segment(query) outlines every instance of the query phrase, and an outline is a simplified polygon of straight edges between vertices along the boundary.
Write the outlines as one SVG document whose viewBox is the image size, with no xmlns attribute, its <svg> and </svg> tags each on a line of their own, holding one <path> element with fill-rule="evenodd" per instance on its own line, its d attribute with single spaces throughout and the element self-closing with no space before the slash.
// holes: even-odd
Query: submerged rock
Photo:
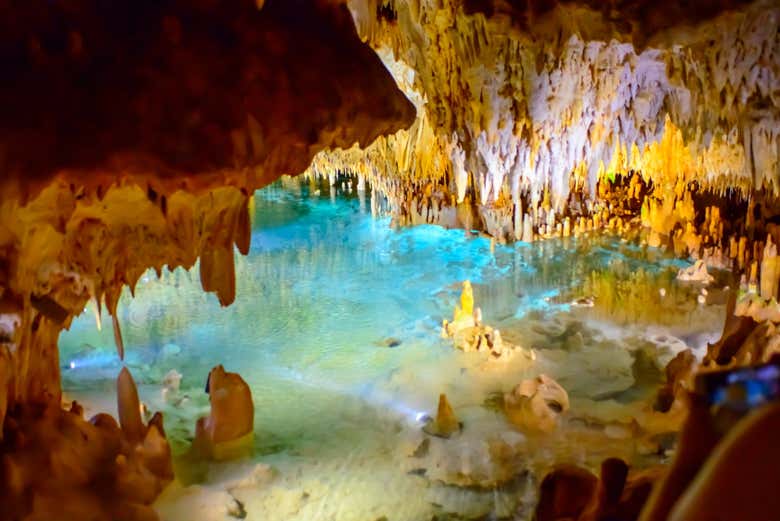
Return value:
<svg viewBox="0 0 780 521">
<path fill-rule="evenodd" d="M 162 383 L 164 391 L 169 392 L 175 392 L 179 390 L 182 378 L 182 374 L 175 369 L 171 369 L 163 378 Z"/>
<path fill-rule="evenodd" d="M 172 343 L 168 343 L 163 346 L 161 350 L 161 354 L 163 358 L 168 358 L 180 354 L 181 348 L 176 344 Z"/>
<path fill-rule="evenodd" d="M 533 379 L 525 380 L 516 386 L 512 392 L 504 395 L 504 411 L 509 421 L 523 431 L 548 433 L 557 429 L 559 416 L 569 409 L 569 402 L 568 395 L 564 389 L 550 377 L 543 374 Z"/>
<path fill-rule="evenodd" d="M 400 339 L 393 337 L 388 337 L 376 343 L 380 347 L 395 348 L 401 345 L 403 343 Z"/>
<path fill-rule="evenodd" d="M 681 281 L 694 282 L 698 282 L 708 284 L 714 281 L 714 277 L 708 273 L 707 266 L 703 260 L 697 260 L 693 265 L 687 268 L 683 268 L 678 271 L 677 279 Z"/>
</svg>

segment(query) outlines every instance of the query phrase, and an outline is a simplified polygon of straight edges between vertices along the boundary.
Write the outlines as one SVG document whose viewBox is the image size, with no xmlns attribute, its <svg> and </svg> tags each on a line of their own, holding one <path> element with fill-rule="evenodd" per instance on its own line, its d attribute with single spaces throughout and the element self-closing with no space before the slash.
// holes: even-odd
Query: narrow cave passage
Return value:
<svg viewBox="0 0 780 521">
<path fill-rule="evenodd" d="M 620 456 L 640 468 L 667 461 L 671 423 L 656 426 L 651 406 L 668 361 L 687 346 L 701 352 L 719 336 L 725 310 L 722 280 L 710 285 L 706 304 L 699 304 L 702 285 L 677 281 L 675 275 L 689 263 L 605 234 L 509 245 L 491 245 L 491 239 L 435 225 L 394 229 L 389 218 L 373 218 L 367 203 L 370 195 L 357 192 L 354 179 L 340 176 L 333 188 L 324 182 L 314 189 L 298 178 L 270 186 L 254 194 L 252 244 L 248 257 L 236 256 L 237 295 L 235 305 L 223 309 L 214 295 L 202 292 L 197 269 L 164 271 L 160 279 L 150 270 L 137 285 L 134 298 L 125 289 L 118 310 L 130 367 L 147 410 L 164 412 L 166 433 L 173 449 L 177 480 L 154 504 L 162 519 L 228 520 L 237 517 L 268 520 L 369 519 L 525 518 L 533 511 L 540 478 L 555 462 L 576 460 L 595 467 L 607 456 Z M 228 463 L 204 463 L 188 456 L 197 417 L 208 415 L 209 403 L 203 385 L 210 368 L 218 364 L 241 375 L 251 387 L 255 408 L 255 441 L 251 458 Z M 85 406 L 86 412 L 115 411 L 114 384 L 120 365 L 110 328 L 97 329 L 93 312 L 87 309 L 59 339 L 64 394 Z M 537 437 L 511 425 L 496 402 L 522 380 L 546 373 L 566 390 L 571 404 L 554 432 Z M 442 319 L 450 320 L 464 281 L 470 280 L 484 323 L 500 330 L 504 343 L 518 348 L 499 360 L 484 349 L 466 353 L 441 335 Z M 439 394 L 445 392 L 464 430 L 448 439 L 423 434 L 423 416 L 435 414 Z M 170 370 L 182 374 L 180 386 L 171 385 Z M 634 435 L 637 420 L 645 430 L 641 438 Z M 619 307 L 609 292 L 621 293 Z"/>
</svg>

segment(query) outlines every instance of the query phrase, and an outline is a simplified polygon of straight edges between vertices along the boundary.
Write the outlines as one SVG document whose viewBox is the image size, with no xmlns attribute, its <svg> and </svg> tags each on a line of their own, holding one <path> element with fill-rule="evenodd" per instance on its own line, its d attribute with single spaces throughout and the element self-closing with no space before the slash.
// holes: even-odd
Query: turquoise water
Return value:
<svg viewBox="0 0 780 521">
<path fill-rule="evenodd" d="M 476 446 L 495 434 L 531 450 L 546 463 L 572 457 L 587 465 L 612 452 L 631 454 L 630 442 L 610 440 L 594 431 L 574 452 L 560 439 L 529 442 L 484 402 L 493 394 L 507 391 L 524 378 L 544 372 L 557 379 L 570 393 L 573 417 L 626 417 L 635 401 L 648 397 L 657 381 L 652 374 L 643 388 L 632 370 L 632 351 L 648 343 L 668 358 L 668 337 L 694 348 L 720 327 L 716 310 L 678 327 L 619 328 L 569 305 L 585 277 L 618 261 L 629 271 L 660 273 L 688 264 L 614 239 L 557 241 L 503 246 L 458 230 L 427 226 L 395 230 L 387 218 L 372 219 L 365 200 L 353 192 L 333 197 L 311 193 L 307 186 L 289 189 L 277 184 L 256 193 L 251 252 L 236 260 L 237 298 L 227 309 L 201 290 L 197 270 L 145 274 L 132 297 L 125 291 L 118 312 L 126 347 L 126 360 L 150 409 L 164 411 L 166 428 L 176 454 L 184 454 L 193 436 L 195 418 L 208 412 L 208 399 L 202 388 L 209 369 L 218 363 L 241 374 L 251 387 L 255 404 L 256 448 L 253 460 L 203 467 L 175 486 L 157 502 L 163 519 L 189 519 L 187 512 L 197 509 L 200 519 L 231 519 L 229 504 L 239 499 L 249 519 L 416 520 L 451 514 L 525 518 L 532 505 L 536 475 L 518 466 L 516 479 L 485 489 L 492 466 Z M 64 390 L 94 411 L 112 408 L 114 381 L 120 367 L 109 328 L 98 332 L 92 312 L 84 312 L 60 338 Z M 451 317 L 463 280 L 473 282 L 475 299 L 487 324 L 500 326 L 504 337 L 538 352 L 536 363 L 490 368 L 478 355 L 459 352 L 440 336 L 441 319 Z M 421 441 L 418 417 L 434 410 L 440 393 L 445 391 L 466 427 L 462 438 L 433 446 L 428 460 L 409 463 L 410 454 Z M 183 374 L 180 392 L 164 397 L 160 382 L 172 368 Z M 575 324 L 585 345 L 563 349 L 561 338 Z M 665 336 L 659 348 L 652 337 Z M 424 476 L 416 464 L 430 467 Z"/>
</svg>

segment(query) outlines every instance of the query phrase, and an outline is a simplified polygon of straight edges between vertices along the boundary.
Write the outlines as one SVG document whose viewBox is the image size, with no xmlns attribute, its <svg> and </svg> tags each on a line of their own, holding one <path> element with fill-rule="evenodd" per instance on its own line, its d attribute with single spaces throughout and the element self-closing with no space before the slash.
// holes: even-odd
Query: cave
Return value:
<svg viewBox="0 0 780 521">
<path fill-rule="evenodd" d="M 100 0 L 0 1 L 0 426 L 0 521 L 210 521 L 699 520 L 780 520 L 780 406 L 780 259 L 780 2 L 776 0 L 657 2 L 642 0 L 150 0 L 107 2 Z"/>
</svg>

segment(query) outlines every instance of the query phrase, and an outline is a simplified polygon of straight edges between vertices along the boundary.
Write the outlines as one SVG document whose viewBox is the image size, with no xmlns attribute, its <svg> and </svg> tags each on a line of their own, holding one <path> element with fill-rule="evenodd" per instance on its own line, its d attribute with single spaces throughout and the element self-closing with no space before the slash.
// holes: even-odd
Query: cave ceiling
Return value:
<svg viewBox="0 0 780 521">
<path fill-rule="evenodd" d="M 326 146 L 369 145 L 376 137 L 410 125 L 415 113 L 371 49 L 360 42 L 346 8 L 337 4 L 299 0 L 269 1 L 260 10 L 254 1 L 215 2 L 210 0 L 117 2 L 83 1 L 0 2 L 0 60 L 6 80 L 0 83 L 0 164 L 4 181 L 45 184 L 52 176 L 69 176 L 89 184 L 103 183 L 106 187 L 121 176 L 143 176 L 165 182 L 177 179 L 197 185 L 200 178 L 257 188 L 283 174 L 296 174 L 305 169 L 313 153 Z"/>
</svg>

